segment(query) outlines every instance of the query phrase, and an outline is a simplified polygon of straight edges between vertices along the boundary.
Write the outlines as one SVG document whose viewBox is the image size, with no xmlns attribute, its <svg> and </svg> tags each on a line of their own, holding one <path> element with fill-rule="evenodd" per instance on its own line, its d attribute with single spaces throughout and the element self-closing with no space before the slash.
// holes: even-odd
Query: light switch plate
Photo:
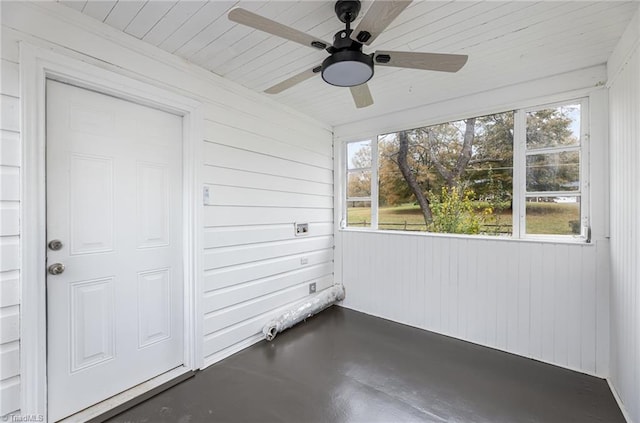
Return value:
<svg viewBox="0 0 640 423">
<path fill-rule="evenodd" d="M 211 205 L 210 202 L 211 202 L 210 195 L 210 190 L 208 186 L 204 186 L 203 191 L 203 203 L 206 207 L 206 205 Z"/>
</svg>

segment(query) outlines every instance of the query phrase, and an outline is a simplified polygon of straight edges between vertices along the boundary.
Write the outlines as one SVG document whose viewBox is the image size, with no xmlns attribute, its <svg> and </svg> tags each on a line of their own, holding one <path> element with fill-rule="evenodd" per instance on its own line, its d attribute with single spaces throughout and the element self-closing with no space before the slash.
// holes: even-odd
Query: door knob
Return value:
<svg viewBox="0 0 640 423">
<path fill-rule="evenodd" d="M 48 273 L 52 275 L 58 275 L 63 273 L 65 269 L 64 265 L 60 263 L 54 263 L 48 267 Z"/>
</svg>

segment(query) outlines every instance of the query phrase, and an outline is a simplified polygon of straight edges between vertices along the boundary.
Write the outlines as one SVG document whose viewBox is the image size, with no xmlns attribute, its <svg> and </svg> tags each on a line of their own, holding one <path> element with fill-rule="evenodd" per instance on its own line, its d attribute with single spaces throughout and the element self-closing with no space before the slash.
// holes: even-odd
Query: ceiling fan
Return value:
<svg viewBox="0 0 640 423">
<path fill-rule="evenodd" d="M 318 74 L 329 84 L 342 87 L 349 87 L 357 108 L 361 108 L 373 105 L 373 100 L 367 82 L 374 75 L 374 65 L 448 72 L 456 72 L 462 68 L 469 57 L 465 55 L 388 51 L 378 51 L 368 54 L 362 53 L 363 45 L 369 46 L 411 2 L 411 0 L 375 0 L 356 28 L 352 30 L 350 25 L 357 17 L 361 7 L 360 0 L 338 0 L 335 4 L 335 12 L 339 20 L 345 24 L 346 28 L 336 33 L 332 44 L 277 22 L 241 8 L 232 9 L 227 16 L 230 20 L 309 47 L 327 51 L 330 55 L 320 65 L 304 71 L 269 88 L 265 92 L 271 94 L 277 94 Z"/>
</svg>

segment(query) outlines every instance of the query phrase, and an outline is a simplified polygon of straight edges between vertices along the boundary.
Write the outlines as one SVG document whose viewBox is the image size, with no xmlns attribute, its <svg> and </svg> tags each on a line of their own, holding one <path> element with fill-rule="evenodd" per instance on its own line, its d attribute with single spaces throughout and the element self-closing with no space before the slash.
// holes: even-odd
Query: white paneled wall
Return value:
<svg viewBox="0 0 640 423">
<path fill-rule="evenodd" d="M 637 16 L 627 31 L 627 37 L 621 41 L 620 48 L 610 61 L 610 92 L 611 194 L 611 359 L 611 382 L 631 422 L 640 423 L 640 266 L 638 262 L 640 255 L 640 169 L 638 165 L 640 161 L 640 54 L 638 47 L 640 36 L 640 24 Z M 624 48 L 626 42 L 631 49 Z"/>
<path fill-rule="evenodd" d="M 2 40 L 0 71 L 0 205 L 0 380 L 0 417 L 19 408 L 20 379 L 19 342 L 19 305 L 20 301 L 19 274 L 19 224 L 20 176 L 19 73 L 17 46 Z"/>
<path fill-rule="evenodd" d="M 333 284 L 333 203 L 332 136 L 329 128 L 309 118 L 176 58 L 81 15 L 68 16 L 69 9 L 54 3 L 13 2 L 2 4 L 2 136 L 0 210 L 2 220 L 0 244 L 1 332 L 0 345 L 2 392 L 0 416 L 20 408 L 19 343 L 19 172 L 20 168 L 19 109 L 19 41 L 26 41 L 197 99 L 204 103 L 204 137 L 198 166 L 203 186 L 209 188 L 209 203 L 201 207 L 203 250 L 199 252 L 203 269 L 202 282 L 203 356 L 205 366 L 257 340 L 265 322 L 291 303 L 308 295 L 308 282 L 315 282 L 320 290 Z M 309 223 L 309 235 L 302 237 L 294 236 L 294 222 Z"/>
<path fill-rule="evenodd" d="M 260 122 L 247 126 L 242 116 L 236 121 L 218 122 L 206 119 L 203 181 L 209 189 L 210 201 L 204 212 L 205 237 L 204 242 L 204 331 L 205 335 L 204 354 L 208 361 L 213 361 L 231 345 L 252 337 L 263 328 L 265 313 L 309 295 L 308 283 L 316 282 L 318 289 L 328 288 L 333 282 L 333 178 L 331 153 L 326 148 L 326 139 L 310 137 L 313 143 L 306 148 L 294 147 L 303 134 L 283 130 L 273 122 Z M 310 223 L 310 236 L 295 238 L 293 222 Z"/>
<path fill-rule="evenodd" d="M 349 308 L 461 339 L 595 375 L 606 376 L 608 360 L 609 253 L 607 240 L 599 241 L 592 245 L 578 244 L 559 244 L 477 238 L 355 231 L 342 231 L 343 268 L 342 277 L 347 293 L 344 305 Z"/>
<path fill-rule="evenodd" d="M 224 111 L 219 107 L 209 106 L 205 123 L 203 157 L 203 182 L 209 190 L 210 201 L 204 210 L 204 324 L 204 354 L 206 362 L 212 362 L 227 354 L 230 347 L 252 341 L 265 323 L 265 314 L 308 295 L 308 283 L 315 282 L 320 290 L 333 284 L 333 188 L 332 153 L 329 133 L 312 128 L 306 133 L 291 127 L 283 128 L 278 121 L 258 120 L 239 114 L 223 119 L 213 119 Z M 310 223 L 310 235 L 300 238 L 294 236 L 294 222 Z"/>
</svg>

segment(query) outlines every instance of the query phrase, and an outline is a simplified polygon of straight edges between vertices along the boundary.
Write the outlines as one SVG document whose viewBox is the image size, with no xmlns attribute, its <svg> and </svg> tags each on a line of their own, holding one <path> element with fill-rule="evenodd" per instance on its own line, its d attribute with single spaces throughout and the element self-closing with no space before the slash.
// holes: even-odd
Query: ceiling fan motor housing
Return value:
<svg viewBox="0 0 640 423">
<path fill-rule="evenodd" d="M 329 84 L 342 87 L 348 87 L 360 85 L 368 81 L 374 74 L 373 56 L 362 53 L 362 44 L 350 38 L 351 28 L 335 33 L 332 54 L 323 61 L 322 66 L 322 78 Z"/>
</svg>

